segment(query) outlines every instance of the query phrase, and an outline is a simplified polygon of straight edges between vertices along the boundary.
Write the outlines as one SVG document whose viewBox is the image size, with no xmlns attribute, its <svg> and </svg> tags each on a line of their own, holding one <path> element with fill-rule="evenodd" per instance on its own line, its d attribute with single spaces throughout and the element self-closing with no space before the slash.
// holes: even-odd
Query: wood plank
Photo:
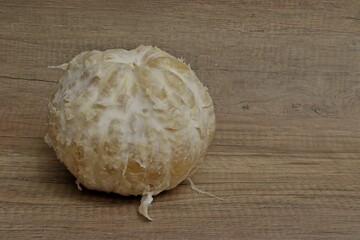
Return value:
<svg viewBox="0 0 360 240">
<path fill-rule="evenodd" d="M 264 1 L 239 3 L 228 1 L 222 3 L 206 4 L 202 2 L 167 4 L 157 1 L 145 6 L 141 1 L 130 4 L 122 3 L 93 3 L 85 9 L 81 3 L 71 4 L 61 1 L 53 1 L 40 4 L 31 4 L 27 1 L 18 1 L 17 5 L 9 1 L 2 6 L 3 11 L 11 13 L 2 17 L 0 23 L 0 57 L 3 61 L 0 67 L 0 71 L 5 76 L 40 79 L 54 81 L 60 76 L 45 67 L 68 61 L 80 51 L 121 47 L 132 48 L 140 44 L 155 44 L 175 55 L 184 57 L 197 71 L 199 76 L 209 87 L 215 101 L 218 113 L 263 114 L 310 116 L 318 114 L 329 116 L 351 116 L 360 114 L 360 106 L 354 103 L 359 100 L 360 88 L 360 32 L 356 18 L 360 15 L 357 10 L 360 6 L 359 1 L 343 4 L 338 1 L 324 1 L 317 4 L 306 4 L 299 1 L 276 1 L 270 4 Z M 127 11 L 118 14 L 119 5 Z M 95 21 L 93 15 L 99 16 Z M 177 32 L 172 25 L 176 26 Z"/>
<path fill-rule="evenodd" d="M 0 223 L 1 229 L 8 236 L 21 237 L 23 230 L 32 236 L 40 235 L 50 239 L 60 234 L 64 238 L 76 236 L 94 239 L 107 236 L 107 231 L 126 237 L 147 235 L 163 239 L 179 234 L 185 238 L 221 238 L 228 239 L 236 237 L 269 238 L 296 238 L 300 235 L 304 237 L 343 238 L 359 235 L 360 199 L 359 149 L 360 139 L 359 133 L 350 134 L 341 128 L 343 121 L 328 121 L 327 129 L 341 140 L 325 136 L 320 143 L 318 132 L 301 133 L 291 130 L 297 126 L 312 125 L 313 119 L 292 120 L 292 124 L 287 125 L 280 117 L 274 127 L 267 121 L 256 121 L 256 117 L 238 120 L 235 116 L 219 116 L 219 128 L 214 144 L 209 150 L 208 157 L 193 179 L 202 188 L 226 199 L 221 201 L 199 195 L 191 190 L 186 183 L 171 191 L 162 194 L 155 198 L 151 213 L 156 220 L 151 226 L 136 214 L 136 209 L 140 199 L 135 197 L 131 198 L 85 190 L 81 192 L 76 189 L 73 176 L 56 160 L 54 152 L 39 138 L 0 137 L 2 149 L 0 153 L 1 171 L 0 201 L 3 205 Z M 234 145 L 233 138 L 240 139 L 236 135 L 246 133 L 248 137 Z M 238 127 L 231 133 L 232 124 Z M 291 144 L 287 144 L 281 138 L 287 139 Z M 21 216 L 21 225 L 17 222 Z"/>
<path fill-rule="evenodd" d="M 1 105 L 0 110 L 0 136 L 6 136 L 37 137 L 44 136 L 46 123 L 47 111 L 47 105 L 53 92 L 54 92 L 58 84 L 35 80 L 36 81 L 21 79 L 16 79 L 0 77 L 0 82 L 1 86 L 0 91 L 0 101 Z"/>
<path fill-rule="evenodd" d="M 2 0 L 0 8 L 0 239 L 266 239 L 357 239 L 360 235 L 360 17 L 360 2 L 356 0 L 324 0 L 316 1 L 284 0 L 266 0 L 166 1 L 71 1 L 49 0 L 39 2 L 22 0 Z M 224 202 L 192 192 L 187 182 L 156 197 L 150 211 L 155 221 L 150 223 L 137 213 L 140 197 L 125 197 L 88 190 L 78 191 L 74 183 L 75 179 L 56 158 L 55 154 L 43 140 L 46 124 L 47 104 L 62 73 L 46 66 L 64 63 L 82 51 L 96 49 L 123 48 L 132 49 L 140 44 L 154 44 L 178 57 L 184 57 L 208 88 L 214 101 L 217 118 L 217 133 L 204 162 L 193 178 L 198 187 L 222 197 Z"/>
</svg>

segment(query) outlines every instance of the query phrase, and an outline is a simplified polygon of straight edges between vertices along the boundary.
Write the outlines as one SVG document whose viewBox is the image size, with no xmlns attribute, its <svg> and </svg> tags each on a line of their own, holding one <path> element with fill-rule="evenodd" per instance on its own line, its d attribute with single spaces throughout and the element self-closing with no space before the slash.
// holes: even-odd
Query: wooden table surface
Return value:
<svg viewBox="0 0 360 240">
<path fill-rule="evenodd" d="M 360 0 L 336 0 L 316 1 L 288 0 L 158 1 L 65 1 L 61 0 L 29 1 L 1 0 L 0 9 L 0 239 L 261 239 L 360 239 Z M 217 120 L 217 133 L 204 162 L 193 178 L 198 187 L 226 199 L 222 201 L 196 193 L 185 183 L 156 197 L 150 211 L 155 222 L 149 222 L 137 213 L 140 198 L 115 195 L 86 190 L 78 191 L 74 183 L 75 179 L 56 158 L 54 153 L 43 140 L 49 98 L 56 88 L 61 72 L 46 67 L 66 62 L 83 50 L 118 48 L 132 49 L 141 44 L 155 45 L 189 62 L 201 80 L 208 86 L 216 108 Z"/>
</svg>

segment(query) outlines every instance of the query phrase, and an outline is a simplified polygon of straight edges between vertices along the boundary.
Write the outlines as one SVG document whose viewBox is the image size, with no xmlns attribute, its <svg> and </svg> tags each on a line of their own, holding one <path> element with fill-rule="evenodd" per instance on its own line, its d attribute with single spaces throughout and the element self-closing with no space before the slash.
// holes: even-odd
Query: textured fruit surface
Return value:
<svg viewBox="0 0 360 240">
<path fill-rule="evenodd" d="M 157 48 L 149 46 L 142 46 L 130 51 L 119 49 L 83 52 L 66 64 L 60 66 L 65 72 L 59 82 L 59 87 L 49 104 L 48 129 L 45 139 L 48 144 L 53 147 L 58 157 L 81 184 L 90 189 L 118 193 L 124 195 L 155 195 L 165 190 L 173 188 L 190 175 L 194 173 L 205 156 L 206 150 L 214 135 L 215 127 L 214 108 L 206 87 L 200 82 L 191 68 L 182 61 Z"/>
</svg>

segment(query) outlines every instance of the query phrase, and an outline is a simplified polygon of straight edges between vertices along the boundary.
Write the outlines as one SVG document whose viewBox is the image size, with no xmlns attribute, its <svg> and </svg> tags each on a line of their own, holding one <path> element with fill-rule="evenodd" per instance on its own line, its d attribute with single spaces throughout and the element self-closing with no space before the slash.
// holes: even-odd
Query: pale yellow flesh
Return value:
<svg viewBox="0 0 360 240">
<path fill-rule="evenodd" d="M 215 119 L 212 101 L 206 89 L 189 66 L 160 49 L 149 46 L 142 46 L 130 51 L 120 49 L 108 50 L 104 52 L 94 51 L 81 53 L 68 63 L 60 66 L 66 72 L 59 82 L 59 88 L 49 104 L 49 113 L 48 130 L 45 141 L 54 148 L 57 156 L 86 188 L 126 195 L 144 195 L 139 212 L 149 218 L 147 211 L 153 196 L 165 190 L 173 188 L 190 175 L 194 173 L 205 156 L 206 150 L 214 135 L 215 127 Z"/>
</svg>

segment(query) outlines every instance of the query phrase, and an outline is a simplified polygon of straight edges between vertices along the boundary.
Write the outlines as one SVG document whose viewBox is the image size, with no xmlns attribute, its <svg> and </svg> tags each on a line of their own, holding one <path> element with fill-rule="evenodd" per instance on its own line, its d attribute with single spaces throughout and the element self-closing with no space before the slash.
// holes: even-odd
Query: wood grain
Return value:
<svg viewBox="0 0 360 240">
<path fill-rule="evenodd" d="M 360 2 L 355 0 L 331 0 L 311 1 L 289 0 L 148 1 L 24 1 L 1 0 L 0 9 L 0 239 L 331 239 L 359 239 L 360 233 Z M 185 183 L 156 197 L 150 211 L 155 221 L 150 223 L 136 213 L 139 197 L 128 197 L 85 190 L 78 192 L 71 174 L 56 159 L 55 154 L 43 141 L 48 101 L 55 89 L 61 72 L 46 67 L 66 62 L 83 50 L 118 48 L 133 48 L 140 44 L 153 44 L 179 57 L 184 57 L 208 87 L 216 106 L 217 122 L 217 133 L 205 161 L 193 179 L 199 187 L 226 199 L 221 201 L 197 194 Z"/>
</svg>

